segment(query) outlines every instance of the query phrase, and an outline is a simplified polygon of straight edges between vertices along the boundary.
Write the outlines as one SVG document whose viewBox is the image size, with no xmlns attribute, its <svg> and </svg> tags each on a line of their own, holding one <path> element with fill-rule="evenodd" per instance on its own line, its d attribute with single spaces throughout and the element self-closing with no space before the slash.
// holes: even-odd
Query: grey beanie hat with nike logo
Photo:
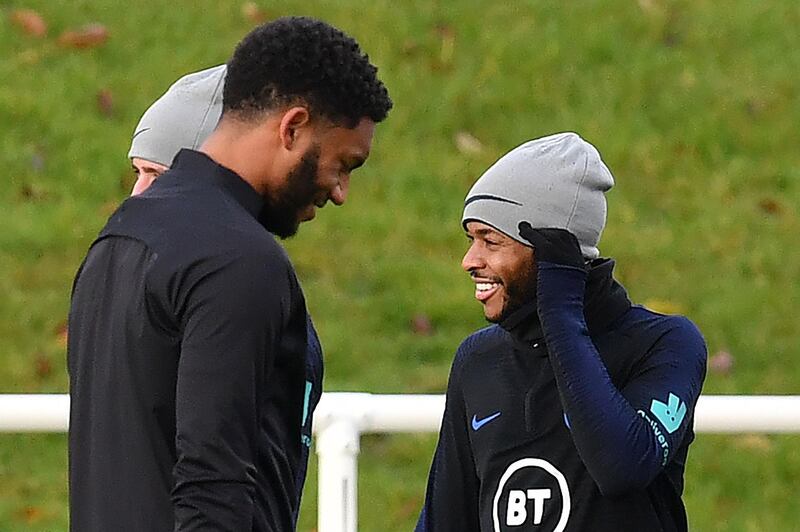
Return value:
<svg viewBox="0 0 800 532">
<path fill-rule="evenodd" d="M 467 195 L 462 220 L 464 227 L 468 221 L 478 221 L 491 226 L 523 244 L 530 246 L 529 242 L 519 235 L 518 225 L 525 220 L 535 228 L 556 228 L 568 230 L 575 235 L 586 260 L 599 257 L 598 243 L 606 221 L 607 208 L 605 194 L 614 184 L 613 176 L 602 160 L 596 148 L 576 134 L 569 132 L 548 136 L 524 143 L 501 158 L 479 178 Z"/>
<path fill-rule="evenodd" d="M 177 152 L 183 148 L 197 149 L 216 127 L 222 112 L 223 88 L 227 69 L 225 64 L 183 76 L 177 81 L 157 100 L 146 110 L 136 127 L 128 155 L 129 158 L 139 158 L 169 166 Z"/>
</svg>

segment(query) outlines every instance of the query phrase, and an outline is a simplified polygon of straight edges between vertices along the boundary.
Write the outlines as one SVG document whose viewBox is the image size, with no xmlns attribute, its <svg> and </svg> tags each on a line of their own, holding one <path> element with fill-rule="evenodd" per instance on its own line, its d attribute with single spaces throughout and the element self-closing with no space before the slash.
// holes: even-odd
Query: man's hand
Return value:
<svg viewBox="0 0 800 532">
<path fill-rule="evenodd" d="M 585 262 L 576 237 L 567 230 L 555 228 L 545 228 L 535 229 L 527 222 L 521 222 L 518 226 L 519 234 L 529 242 L 530 242 L 534 249 L 536 261 L 546 262 L 586 270 Z"/>
</svg>

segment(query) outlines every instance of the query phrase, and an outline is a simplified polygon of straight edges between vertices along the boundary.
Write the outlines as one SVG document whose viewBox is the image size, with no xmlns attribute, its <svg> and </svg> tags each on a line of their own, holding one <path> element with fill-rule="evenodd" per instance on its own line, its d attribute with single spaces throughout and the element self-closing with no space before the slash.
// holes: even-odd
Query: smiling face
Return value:
<svg viewBox="0 0 800 532">
<path fill-rule="evenodd" d="M 486 319 L 491 322 L 499 322 L 528 301 L 535 297 L 536 285 L 536 272 L 532 248 L 522 244 L 486 224 L 470 220 L 466 225 L 466 235 L 470 242 L 469 248 L 462 261 L 462 267 L 469 273 L 476 285 L 475 298 L 483 304 Z"/>
</svg>

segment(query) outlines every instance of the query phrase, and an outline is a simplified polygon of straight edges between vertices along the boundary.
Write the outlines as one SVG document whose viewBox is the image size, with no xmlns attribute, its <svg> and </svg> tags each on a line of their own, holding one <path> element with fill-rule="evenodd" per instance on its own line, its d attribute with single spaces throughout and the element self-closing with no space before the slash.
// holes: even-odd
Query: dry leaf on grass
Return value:
<svg viewBox="0 0 800 532">
<path fill-rule="evenodd" d="M 65 321 L 63 321 L 57 325 L 54 332 L 58 345 L 63 348 L 66 348 L 68 340 L 68 323 Z"/>
<path fill-rule="evenodd" d="M 10 18 L 11 22 L 25 33 L 31 36 L 38 37 L 42 37 L 46 35 L 47 31 L 47 25 L 43 18 L 36 11 L 29 9 L 17 9 L 10 12 Z"/>
<path fill-rule="evenodd" d="M 258 24 L 265 23 L 268 19 L 268 13 L 254 2 L 250 1 L 243 4 L 242 7 L 242 15 L 249 21 Z"/>
<path fill-rule="evenodd" d="M 44 200 L 47 198 L 48 194 L 46 190 L 40 185 L 35 183 L 25 182 L 20 186 L 19 192 L 21 199 L 26 202 L 34 202 Z"/>
<path fill-rule="evenodd" d="M 484 148 L 480 140 L 468 132 L 464 131 L 461 131 L 456 134 L 454 139 L 456 146 L 460 153 L 465 154 L 477 154 L 482 152 Z"/>
<path fill-rule="evenodd" d="M 776 199 L 770 198 L 764 198 L 758 204 L 760 209 L 765 213 L 772 215 L 781 215 L 783 211 L 781 204 Z"/>
<path fill-rule="evenodd" d="M 113 116 L 114 112 L 114 101 L 112 92 L 108 88 L 104 88 L 99 90 L 96 97 L 97 106 L 102 115 L 109 117 Z"/>
<path fill-rule="evenodd" d="M 52 364 L 49 358 L 45 354 L 41 353 L 37 353 L 34 363 L 34 367 L 35 373 L 38 378 L 45 378 L 49 376 L 52 372 Z"/>
<path fill-rule="evenodd" d="M 730 374 L 733 368 L 734 362 L 734 357 L 728 352 L 723 350 L 716 353 L 709 358 L 708 366 L 710 371 L 717 374 L 726 375 Z"/>
<path fill-rule="evenodd" d="M 423 314 L 417 314 L 412 317 L 411 324 L 411 328 L 414 334 L 422 336 L 431 336 L 434 332 L 434 328 L 432 323 L 430 319 L 427 315 Z"/>
<path fill-rule="evenodd" d="M 436 27 L 436 32 L 441 40 L 441 45 L 439 57 L 440 61 L 443 66 L 449 66 L 453 59 L 455 48 L 456 33 L 452 26 L 441 24 Z"/>
<path fill-rule="evenodd" d="M 35 523 L 41 520 L 43 516 L 43 512 L 39 507 L 33 506 L 28 506 L 19 511 L 20 516 L 26 523 L 31 524 Z"/>
<path fill-rule="evenodd" d="M 97 23 L 93 23 L 84 26 L 76 30 L 68 30 L 62 33 L 58 40 L 59 44 L 64 47 L 80 49 L 97 47 L 102 45 L 109 39 L 109 33 L 107 29 L 104 25 Z"/>
</svg>

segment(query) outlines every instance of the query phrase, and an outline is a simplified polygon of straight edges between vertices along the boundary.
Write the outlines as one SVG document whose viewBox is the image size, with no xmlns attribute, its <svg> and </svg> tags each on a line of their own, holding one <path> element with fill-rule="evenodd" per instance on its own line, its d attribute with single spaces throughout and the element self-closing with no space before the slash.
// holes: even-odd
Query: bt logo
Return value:
<svg viewBox="0 0 800 532">
<path fill-rule="evenodd" d="M 493 511 L 494 532 L 505 532 L 521 526 L 518 530 L 532 530 L 531 526 L 541 526 L 542 532 L 563 532 L 568 522 L 571 506 L 569 489 L 564 475 L 549 462 L 539 458 L 523 458 L 510 464 L 501 478 L 494 498 Z"/>
<path fill-rule="evenodd" d="M 548 488 L 542 489 L 510 490 L 507 507 L 506 520 L 506 524 L 510 526 L 517 526 L 525 524 L 527 520 L 527 500 L 534 500 L 532 522 L 535 526 L 541 524 L 544 507 L 544 501 L 552 498 L 552 490 Z"/>
</svg>

